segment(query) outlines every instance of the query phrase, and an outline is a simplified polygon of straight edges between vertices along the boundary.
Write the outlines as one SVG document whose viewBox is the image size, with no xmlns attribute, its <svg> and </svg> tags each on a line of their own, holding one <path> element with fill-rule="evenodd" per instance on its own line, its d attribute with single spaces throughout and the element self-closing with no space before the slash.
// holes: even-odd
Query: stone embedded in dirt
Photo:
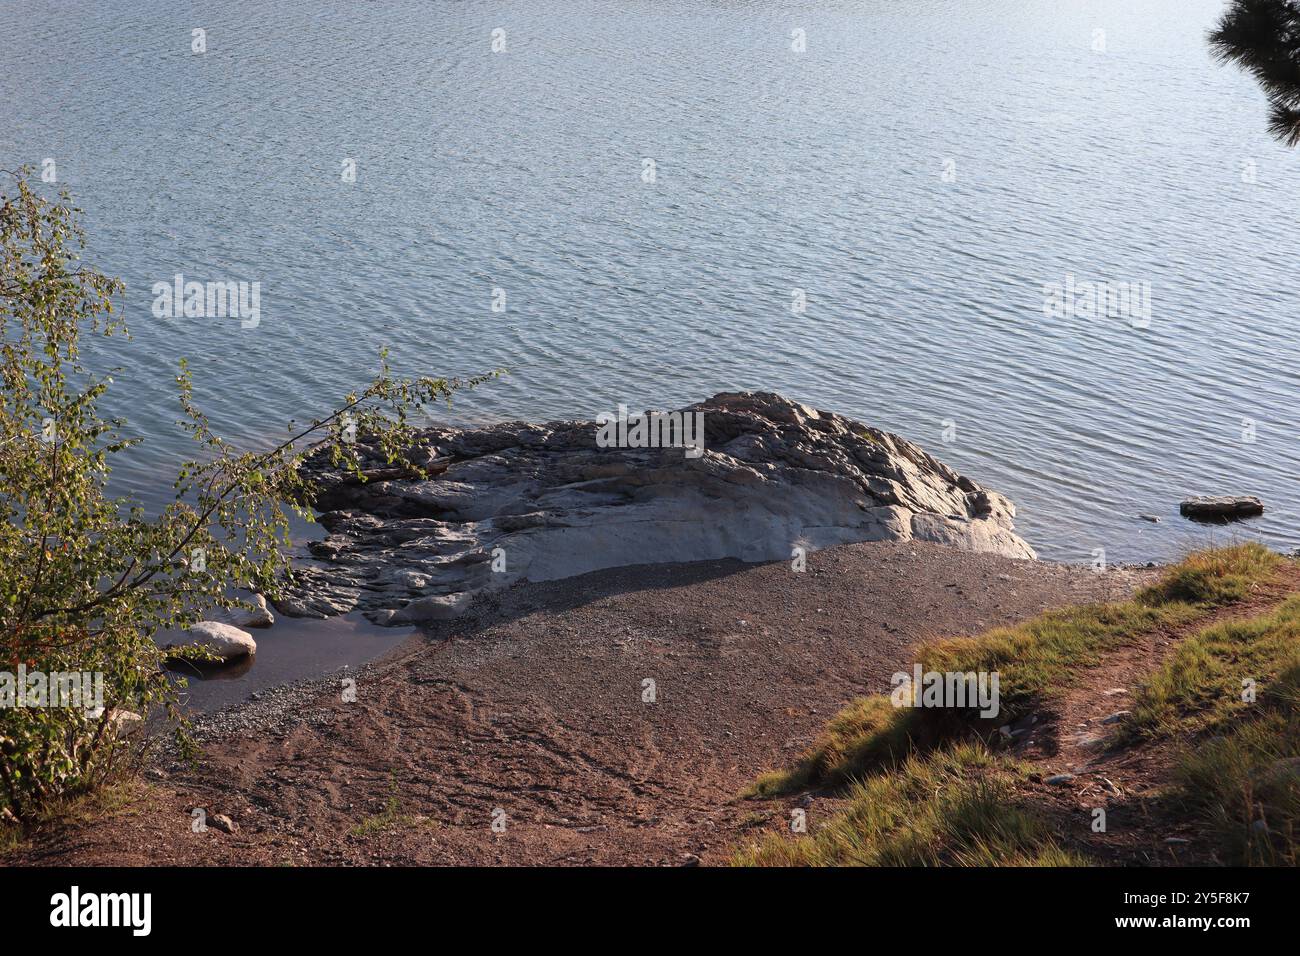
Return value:
<svg viewBox="0 0 1300 956">
<path fill-rule="evenodd" d="M 328 537 L 309 546 L 313 560 L 297 567 L 275 607 L 288 615 L 323 617 L 359 610 L 378 624 L 416 623 L 455 615 L 474 596 L 522 581 L 548 581 L 626 565 L 736 558 L 747 562 L 788 561 L 797 553 L 852 542 L 917 539 L 1028 560 L 1036 554 L 1013 530 L 1014 506 L 1006 498 L 975 483 L 902 438 L 770 393 L 723 393 L 681 411 L 684 417 L 702 415 L 704 447 L 597 447 L 597 422 L 506 423 L 470 430 L 435 427 L 417 433 L 414 456 L 438 463 L 437 474 L 421 478 L 387 467 L 374 445 L 356 444 L 368 482 L 332 465 L 323 451 L 309 456 L 301 471 L 316 489 L 315 504 Z"/>
<path fill-rule="evenodd" d="M 1235 520 L 1264 514 L 1264 505 L 1259 498 L 1252 496 L 1220 496 L 1218 497 L 1193 497 L 1183 500 L 1180 504 L 1180 514 L 1186 517 L 1203 520 L 1220 521 Z"/>
<path fill-rule="evenodd" d="M 1129 693 L 1128 688 L 1120 687 L 1115 687 L 1102 692 L 1104 697 L 1110 697 L 1122 695 Z"/>
<path fill-rule="evenodd" d="M 222 661 L 230 662 L 256 653 L 256 643 L 250 634 L 229 624 L 213 621 L 203 621 L 194 625 L 185 632 L 186 641 L 179 645 L 168 645 L 168 648 L 196 645 L 206 648 L 218 656 Z"/>
<path fill-rule="evenodd" d="M 223 814 L 216 814 L 207 818 L 207 824 L 211 827 L 230 834 L 237 832 L 238 826 L 227 816 Z"/>
<path fill-rule="evenodd" d="M 1028 715 L 999 728 L 999 731 L 1004 738 L 1011 739 L 1029 733 L 1037 719 L 1035 715 Z"/>
<path fill-rule="evenodd" d="M 1105 725 L 1109 725 L 1118 723 L 1126 719 L 1131 715 L 1131 711 L 1127 710 L 1120 710 L 1109 715 L 1102 719 L 1101 723 Z"/>
<path fill-rule="evenodd" d="M 1044 783 L 1050 785 L 1064 785 L 1075 779 L 1075 775 L 1070 773 L 1061 773 L 1049 777 L 1044 780 Z"/>
</svg>

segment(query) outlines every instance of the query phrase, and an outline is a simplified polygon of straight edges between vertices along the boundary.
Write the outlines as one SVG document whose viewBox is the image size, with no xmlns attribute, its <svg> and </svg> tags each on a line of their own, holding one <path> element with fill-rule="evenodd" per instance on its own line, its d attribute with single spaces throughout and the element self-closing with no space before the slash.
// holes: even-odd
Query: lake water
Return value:
<svg viewBox="0 0 1300 956">
<path fill-rule="evenodd" d="M 1265 99 L 1247 77 L 1210 61 L 1203 37 L 1224 4 L 1215 0 L 942 0 L 769 3 L 709 0 L 322 3 L 293 0 L 199 4 L 0 3 L 0 166 L 55 159 L 58 178 L 86 210 L 95 264 L 124 278 L 132 342 L 94 342 L 93 363 L 123 368 L 108 405 L 149 442 L 116 476 L 119 486 L 155 502 L 189 441 L 175 427 L 175 362 L 185 354 L 216 426 L 253 442 L 321 409 L 372 373 L 384 344 L 403 373 L 467 374 L 505 365 L 513 374 L 457 402 L 459 421 L 592 416 L 617 406 L 672 407 L 728 389 L 771 389 L 905 435 L 1020 506 L 1019 530 L 1048 558 L 1086 562 L 1099 547 L 1115 562 L 1166 558 L 1191 545 L 1244 534 L 1286 549 L 1298 545 L 1300 345 L 1293 287 L 1300 230 L 1300 162 L 1265 136 Z M 154 318 L 152 285 L 175 276 L 261 282 L 260 325 L 246 330 L 237 319 Z M 1081 281 L 1150 283 L 1150 319 L 1044 315 L 1044 286 Z M 1264 519 L 1214 532 L 1177 518 L 1177 500 L 1189 493 L 1259 493 L 1270 507 Z M 191 52 L 193 29 L 205 30 L 206 53 Z M 505 290 L 505 312 L 492 311 L 494 289 Z"/>
</svg>

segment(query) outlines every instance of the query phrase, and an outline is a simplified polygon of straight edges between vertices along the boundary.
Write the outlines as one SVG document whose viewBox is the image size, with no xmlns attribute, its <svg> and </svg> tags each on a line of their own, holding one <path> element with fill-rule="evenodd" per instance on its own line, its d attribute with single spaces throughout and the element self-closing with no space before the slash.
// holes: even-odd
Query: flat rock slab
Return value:
<svg viewBox="0 0 1300 956">
<path fill-rule="evenodd" d="M 1034 559 L 1036 553 L 1013 530 L 1014 506 L 896 435 L 768 393 L 723 393 L 674 413 L 701 424 L 701 434 L 685 447 L 600 447 L 598 422 L 505 423 L 477 429 L 431 428 L 420 433 L 411 460 L 437 464 L 431 477 L 403 476 L 362 441 L 357 445 L 368 482 L 331 466 L 326 454 L 309 455 L 302 472 L 312 484 L 327 537 L 310 545 L 313 561 L 301 563 L 275 607 L 288 615 L 322 617 L 359 610 L 378 623 L 399 624 L 455 617 L 480 593 L 525 581 L 556 580 L 611 567 L 733 558 L 749 562 L 794 561 L 802 553 L 851 542 L 920 540 L 1021 559 Z"/>
<path fill-rule="evenodd" d="M 1264 511 L 1264 505 L 1259 498 L 1252 496 L 1207 496 L 1184 499 L 1180 504 L 1180 514 L 1186 517 L 1204 520 L 1220 521 L 1241 519 L 1261 515 Z"/>
</svg>

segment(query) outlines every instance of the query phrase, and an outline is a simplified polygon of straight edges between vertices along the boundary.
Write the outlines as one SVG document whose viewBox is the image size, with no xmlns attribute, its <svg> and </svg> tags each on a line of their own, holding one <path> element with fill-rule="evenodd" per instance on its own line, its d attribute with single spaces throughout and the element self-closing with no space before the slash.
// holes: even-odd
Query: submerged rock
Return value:
<svg viewBox="0 0 1300 956">
<path fill-rule="evenodd" d="M 253 628 L 268 628 L 274 624 L 274 616 L 268 607 L 265 597 L 260 594 L 254 594 L 247 602 L 251 607 L 220 608 L 214 609 L 211 613 L 214 620 L 242 629 Z"/>
<path fill-rule="evenodd" d="M 432 428 L 420 433 L 415 455 L 437 466 L 437 474 L 421 479 L 384 466 L 376 450 L 361 444 L 363 470 L 377 477 L 367 483 L 330 466 L 326 455 L 311 456 L 302 469 L 317 491 L 315 504 L 328 537 L 309 546 L 315 560 L 295 569 L 294 579 L 275 604 L 286 615 L 322 617 L 359 609 L 377 623 L 394 624 L 449 618 L 461 613 L 475 594 L 524 580 L 547 581 L 616 566 L 729 558 L 753 562 L 796 559 L 798 553 L 850 542 L 918 539 L 1028 560 L 1036 554 L 1013 530 L 1014 506 L 901 438 L 769 393 L 724 393 L 683 410 L 704 432 L 685 447 L 597 447 L 597 422 L 506 423 L 477 429 Z"/>
<path fill-rule="evenodd" d="M 1264 505 L 1259 498 L 1252 496 L 1220 496 L 1216 497 L 1194 497 L 1183 500 L 1180 504 L 1180 514 L 1186 517 L 1204 520 L 1219 521 L 1233 520 L 1261 515 L 1264 511 Z"/>
</svg>

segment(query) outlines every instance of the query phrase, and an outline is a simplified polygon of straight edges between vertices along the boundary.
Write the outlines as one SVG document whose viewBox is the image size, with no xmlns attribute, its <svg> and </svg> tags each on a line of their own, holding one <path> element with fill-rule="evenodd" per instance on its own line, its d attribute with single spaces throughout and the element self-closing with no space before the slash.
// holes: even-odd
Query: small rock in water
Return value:
<svg viewBox="0 0 1300 956">
<path fill-rule="evenodd" d="M 1138 517 L 1142 520 L 1147 521 L 1153 523 L 1159 523 L 1161 519 L 1157 516 L 1148 514 L 1140 514 Z"/>
<path fill-rule="evenodd" d="M 211 615 L 212 620 L 239 628 L 267 628 L 274 624 L 275 619 L 267 604 L 266 599 L 263 595 L 255 593 L 247 602 L 252 607 L 215 608 Z"/>
<path fill-rule="evenodd" d="M 390 620 L 399 623 L 421 623 L 433 621 L 454 619 L 466 611 L 470 602 L 470 595 L 463 593 L 427 597 L 411 602 L 397 612 Z"/>
<path fill-rule="evenodd" d="M 1046 778 L 1044 782 L 1049 785 L 1062 785 L 1074 780 L 1075 775 L 1070 773 L 1061 773 Z"/>
<path fill-rule="evenodd" d="M 1183 500 L 1180 504 L 1180 514 L 1190 518 L 1214 520 L 1233 520 L 1260 515 L 1264 512 L 1264 505 L 1259 498 L 1252 496 L 1219 496 L 1217 497 L 1194 497 Z"/>
</svg>

